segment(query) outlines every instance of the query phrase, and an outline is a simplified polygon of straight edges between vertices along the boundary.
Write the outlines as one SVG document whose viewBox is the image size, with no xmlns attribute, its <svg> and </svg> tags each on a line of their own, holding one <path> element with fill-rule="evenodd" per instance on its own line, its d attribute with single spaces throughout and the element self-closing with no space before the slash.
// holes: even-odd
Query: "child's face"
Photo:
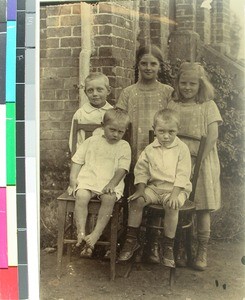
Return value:
<svg viewBox="0 0 245 300">
<path fill-rule="evenodd" d="M 113 144 L 121 140 L 126 130 L 126 126 L 125 122 L 121 122 L 117 120 L 113 121 L 111 121 L 105 125 L 103 125 L 104 130 L 104 134 L 106 139 L 108 143 Z"/>
<path fill-rule="evenodd" d="M 104 106 L 106 102 L 107 96 L 109 95 L 110 91 L 106 86 L 103 78 L 98 78 L 87 82 L 85 88 L 85 92 L 88 98 L 91 105 L 97 108 L 100 108 Z"/>
<path fill-rule="evenodd" d="M 195 102 L 199 89 L 199 79 L 196 73 L 191 71 L 187 71 L 182 74 L 181 75 L 179 81 L 179 91 L 182 96 L 184 101 L 190 103 Z"/>
<path fill-rule="evenodd" d="M 173 120 L 169 120 L 167 121 L 158 119 L 154 128 L 154 131 L 157 138 L 160 144 L 166 147 L 167 146 L 171 145 L 175 138 L 178 132 L 178 127 L 175 121 Z"/>
<path fill-rule="evenodd" d="M 139 66 L 138 66 L 142 79 L 149 81 L 154 80 L 156 79 L 160 68 L 160 66 L 159 62 L 157 58 L 150 54 L 144 54 L 139 62 Z"/>
</svg>

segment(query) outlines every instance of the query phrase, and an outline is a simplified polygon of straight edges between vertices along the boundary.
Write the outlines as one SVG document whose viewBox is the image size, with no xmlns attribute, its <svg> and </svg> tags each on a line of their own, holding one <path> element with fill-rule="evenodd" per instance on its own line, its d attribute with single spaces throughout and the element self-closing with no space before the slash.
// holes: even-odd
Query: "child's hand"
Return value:
<svg viewBox="0 0 245 300">
<path fill-rule="evenodd" d="M 179 202 L 177 197 L 170 197 L 167 202 L 166 204 L 170 207 L 168 208 L 171 208 L 177 210 L 179 207 Z"/>
<path fill-rule="evenodd" d="M 68 195 L 73 195 L 75 198 L 75 186 L 74 188 L 70 186 L 69 185 L 67 189 Z"/>
<path fill-rule="evenodd" d="M 128 202 L 132 201 L 138 198 L 143 197 L 146 202 L 147 197 L 146 199 L 146 195 L 145 192 L 141 190 L 137 190 L 136 192 L 129 197 L 128 198 Z"/>
<path fill-rule="evenodd" d="M 114 184 L 109 182 L 104 188 L 103 187 L 102 193 L 110 194 L 108 193 L 113 194 L 115 191 L 115 185 Z"/>
</svg>

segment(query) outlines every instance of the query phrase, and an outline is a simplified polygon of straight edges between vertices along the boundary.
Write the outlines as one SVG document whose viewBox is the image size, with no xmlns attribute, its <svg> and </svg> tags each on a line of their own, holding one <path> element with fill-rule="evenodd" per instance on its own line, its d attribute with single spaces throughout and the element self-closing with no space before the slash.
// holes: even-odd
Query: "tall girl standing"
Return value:
<svg viewBox="0 0 245 300">
<path fill-rule="evenodd" d="M 139 78 L 136 83 L 125 88 L 121 93 L 116 106 L 127 111 L 130 117 L 132 124 L 132 137 L 131 141 L 132 151 L 132 166 L 134 166 L 144 148 L 149 144 L 149 130 L 152 129 L 152 121 L 154 116 L 157 111 L 166 107 L 171 98 L 173 87 L 162 83 L 157 79 L 163 77 L 164 69 L 164 64 L 161 50 L 155 45 L 141 46 L 136 53 L 135 73 L 137 78 L 139 73 Z M 149 245 L 147 261 L 154 263 L 159 263 L 160 261 L 158 250 L 158 234 L 156 230 L 154 230 L 147 235 L 150 236 L 148 247 Z M 155 225 L 159 225 L 160 219 L 151 220 Z"/>
<path fill-rule="evenodd" d="M 173 91 L 173 88 L 157 80 L 164 71 L 164 64 L 162 54 L 160 49 L 154 45 L 149 45 L 147 46 L 140 47 L 136 54 L 136 74 L 137 76 L 139 71 L 139 80 L 134 84 L 124 89 L 121 93 L 118 101 L 116 107 L 126 110 L 129 114 L 132 124 L 132 138 L 131 142 L 132 150 L 132 166 L 134 166 L 140 154 L 149 143 L 149 130 L 152 129 L 152 121 L 155 113 L 159 110 L 165 108 L 171 99 L 171 95 Z M 148 260 L 151 262 L 159 263 L 157 235 L 151 232 L 150 246 Z"/>
<path fill-rule="evenodd" d="M 116 107 L 126 110 L 129 113 L 132 124 L 132 141 L 133 161 L 133 165 L 135 164 L 140 154 L 149 143 L 148 131 L 152 128 L 152 121 L 155 113 L 160 109 L 165 108 L 170 100 L 173 89 L 171 86 L 161 83 L 158 79 L 158 75 L 163 72 L 164 64 L 161 50 L 155 45 L 146 46 L 140 47 L 136 54 L 136 76 L 139 70 L 139 80 L 134 84 L 129 86 L 122 90 L 118 101 Z"/>
<path fill-rule="evenodd" d="M 194 268 L 198 270 L 205 270 L 207 266 L 207 248 L 210 235 L 210 212 L 219 209 L 221 204 L 220 189 L 220 166 L 216 144 L 218 137 L 218 125 L 222 124 L 222 119 L 218 109 L 214 101 L 214 88 L 208 79 L 204 69 L 199 63 L 193 63 L 185 62 L 181 64 L 176 80 L 175 92 L 174 93 L 175 102 L 170 102 L 169 107 L 177 110 L 180 115 L 180 124 L 179 133 L 192 135 L 200 137 L 205 134 L 207 138 L 195 194 L 195 200 L 197 220 L 197 233 L 198 245 L 196 258 L 194 264 Z M 191 152 L 197 152 L 198 145 L 192 142 L 186 141 Z"/>
</svg>

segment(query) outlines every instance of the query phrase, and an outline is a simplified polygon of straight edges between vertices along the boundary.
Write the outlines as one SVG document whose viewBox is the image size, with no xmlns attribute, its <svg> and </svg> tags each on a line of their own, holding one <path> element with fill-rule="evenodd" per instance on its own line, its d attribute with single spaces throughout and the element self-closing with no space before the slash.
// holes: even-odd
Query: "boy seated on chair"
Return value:
<svg viewBox="0 0 245 300">
<path fill-rule="evenodd" d="M 158 204 L 162 205 L 165 211 L 164 220 L 163 255 L 163 265 L 170 267 L 175 267 L 173 251 L 174 241 L 178 220 L 179 209 L 188 197 L 192 188 L 190 180 L 191 170 L 191 159 L 189 150 L 186 144 L 180 140 L 177 136 L 179 125 L 179 118 L 176 111 L 169 109 L 164 109 L 159 111 L 155 114 L 153 127 L 156 139 L 144 149 L 137 162 L 134 170 L 136 190 L 135 193 L 128 198 L 129 204 L 129 211 L 128 226 L 126 240 L 119 255 L 119 262 L 128 261 L 140 246 L 137 238 L 142 219 L 144 207 L 151 204 Z"/>
<path fill-rule="evenodd" d="M 72 162 L 70 174 L 70 183 L 68 189 L 69 194 L 74 194 L 76 199 L 75 204 L 75 216 L 77 231 L 77 246 L 85 244 L 80 256 L 85 257 L 91 257 L 94 247 L 100 237 L 112 214 L 115 202 L 122 197 L 124 188 L 124 178 L 129 169 L 131 161 L 131 150 L 129 144 L 122 138 L 129 124 L 129 117 L 126 111 L 113 108 L 106 111 L 103 119 L 102 126 L 104 130 L 104 135 L 96 135 L 87 139 L 80 145 L 72 158 Z M 101 203 L 95 228 L 89 235 L 86 235 L 85 228 L 88 212 L 88 206 L 89 202 L 92 197 L 96 197 L 100 199 Z"/>
<path fill-rule="evenodd" d="M 72 121 L 69 140 L 69 147 L 71 151 L 72 145 L 73 124 L 74 120 L 78 120 L 78 123 L 83 124 L 101 124 L 104 114 L 107 110 L 113 108 L 106 100 L 111 90 L 109 84 L 109 80 L 107 76 L 100 72 L 93 72 L 88 75 L 85 80 L 85 84 L 84 91 L 88 98 L 89 102 L 84 103 L 83 106 L 78 109 L 73 116 Z M 82 130 L 77 133 L 77 148 L 85 140 L 85 136 Z M 103 134 L 103 130 L 101 128 L 97 128 L 93 134 Z"/>
</svg>

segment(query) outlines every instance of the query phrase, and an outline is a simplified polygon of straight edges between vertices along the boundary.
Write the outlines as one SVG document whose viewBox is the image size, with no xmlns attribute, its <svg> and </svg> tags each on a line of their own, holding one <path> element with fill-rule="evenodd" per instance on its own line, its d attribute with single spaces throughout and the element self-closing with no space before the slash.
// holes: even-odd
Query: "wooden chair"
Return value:
<svg viewBox="0 0 245 300">
<path fill-rule="evenodd" d="M 185 247 L 187 255 L 187 263 L 190 264 L 192 260 L 192 237 L 193 223 L 195 210 L 195 206 L 194 202 L 196 186 L 199 172 L 201 164 L 203 153 L 206 141 L 205 135 L 200 138 L 192 136 L 184 135 L 177 135 L 182 140 L 190 140 L 199 142 L 198 152 L 197 155 L 191 153 L 192 159 L 195 163 L 193 173 L 191 180 L 192 184 L 192 191 L 189 197 L 179 211 L 179 217 L 176 235 L 174 251 L 175 257 L 177 256 L 177 252 L 179 247 L 180 240 L 184 233 L 185 237 Z M 149 225 L 152 223 L 147 221 L 147 218 L 153 218 L 157 216 L 163 218 L 164 214 L 164 209 L 161 205 L 153 204 L 145 207 L 144 214 L 146 221 L 141 225 L 147 228 L 153 228 L 162 232 L 164 231 L 163 225 L 157 226 Z M 175 274 L 175 268 L 170 268 L 169 283 L 170 287 L 172 287 L 174 282 Z M 129 265 L 124 277 L 128 277 L 132 269 L 132 267 L 135 261 L 136 255 L 135 255 Z M 154 131 L 150 129 L 149 134 L 149 143 L 153 142 L 154 138 Z"/>
<path fill-rule="evenodd" d="M 58 202 L 58 227 L 57 260 L 57 277 L 60 278 L 62 269 L 63 248 L 66 243 L 67 245 L 67 253 L 68 259 L 70 259 L 71 251 L 71 245 L 76 243 L 78 241 L 71 236 L 74 234 L 73 218 L 73 214 L 75 205 L 75 199 L 72 195 L 69 196 L 66 190 L 64 193 L 57 198 Z M 117 242 L 119 237 L 126 226 L 126 219 L 128 207 L 127 204 L 127 188 L 126 190 L 127 184 L 125 184 L 125 196 L 115 203 L 112 216 L 109 223 L 110 227 L 110 241 L 105 241 L 99 240 L 96 245 L 110 246 L 110 277 L 113 281 L 115 278 L 115 269 L 117 249 Z M 78 124 L 78 120 L 75 120 L 73 125 L 73 130 L 72 149 L 71 153 L 72 155 L 76 152 L 77 136 L 77 132 L 80 130 L 84 130 L 85 134 L 85 139 L 91 136 L 96 128 L 100 127 L 100 125 L 94 124 Z M 88 206 L 88 214 L 91 216 L 97 215 L 100 207 L 100 200 L 96 199 L 91 199 Z M 119 225 L 119 216 L 122 211 L 123 213 L 123 223 L 122 230 L 118 233 Z M 130 134 L 130 125 L 124 136 L 124 140 L 129 140 Z M 68 234 L 68 238 L 65 238 L 65 233 Z M 67 222 L 66 222 L 68 218 L 68 226 L 66 226 Z"/>
</svg>

